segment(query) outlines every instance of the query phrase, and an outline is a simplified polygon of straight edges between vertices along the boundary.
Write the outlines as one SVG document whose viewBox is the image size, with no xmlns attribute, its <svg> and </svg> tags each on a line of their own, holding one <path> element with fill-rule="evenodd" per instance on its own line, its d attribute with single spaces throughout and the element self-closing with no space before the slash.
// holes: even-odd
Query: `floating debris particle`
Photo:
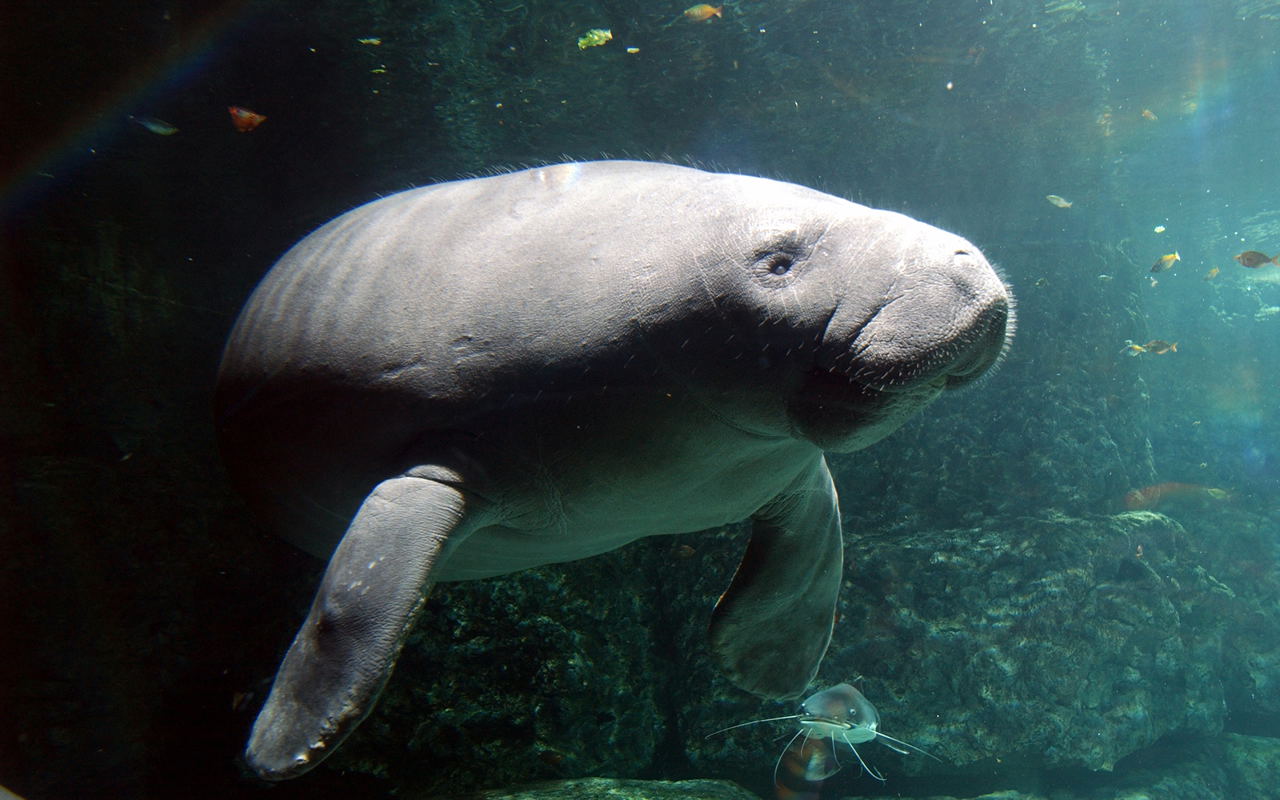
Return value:
<svg viewBox="0 0 1280 800">
<path fill-rule="evenodd" d="M 243 107 L 233 105 L 228 107 L 228 111 L 231 117 L 232 122 L 238 132 L 249 132 L 253 130 L 266 120 L 266 116 L 252 111 Z"/>
<path fill-rule="evenodd" d="M 602 46 L 612 40 L 612 34 L 610 29 L 591 29 L 578 39 L 577 44 L 580 50 L 584 50 L 590 47 Z"/>
<path fill-rule="evenodd" d="M 137 117 L 130 115 L 128 119 L 155 134 L 163 136 L 169 136 L 177 133 L 180 130 L 175 126 L 162 120 L 152 117 Z"/>
</svg>

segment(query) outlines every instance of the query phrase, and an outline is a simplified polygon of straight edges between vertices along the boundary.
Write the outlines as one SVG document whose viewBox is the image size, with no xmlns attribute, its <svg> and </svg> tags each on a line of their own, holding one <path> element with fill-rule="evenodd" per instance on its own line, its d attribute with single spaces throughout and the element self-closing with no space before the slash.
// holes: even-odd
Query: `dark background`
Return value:
<svg viewBox="0 0 1280 800">
<path fill-rule="evenodd" d="M 1280 270 L 1248 272 L 1229 259 L 1242 249 L 1280 249 L 1280 212 L 1275 211 L 1279 23 L 1262 3 L 877 2 L 740 2 L 709 23 L 670 23 L 683 7 L 662 3 L 25 2 L 0 8 L 0 212 L 0 464 L 5 558 L 0 563 L 0 783 L 31 798 L 254 793 L 233 762 L 278 656 L 292 634 L 322 565 L 281 543 L 249 516 L 225 484 L 213 441 L 209 396 L 223 339 L 246 295 L 282 250 L 326 220 L 381 193 L 504 167 L 602 155 L 668 159 L 792 180 L 960 231 L 1004 268 L 1021 301 L 1016 349 L 996 377 L 927 413 L 877 448 L 836 462 L 846 506 L 862 530 L 964 526 L 998 514 L 1108 513 L 1128 489 L 1165 479 L 1226 487 L 1272 536 L 1280 477 L 1280 429 L 1275 410 Z M 386 790 L 371 771 L 333 769 L 307 786 L 276 788 L 275 796 Z M 253 133 L 236 133 L 226 113 L 233 103 L 268 116 Z M 1125 356 L 1124 343 L 1177 339 L 1178 354 Z M 609 46 L 579 50 L 576 38 L 595 26 L 613 29 Z M 1174 271 L 1150 276 L 1149 263 L 1177 249 L 1183 258 Z M 180 132 L 159 137 L 129 116 L 165 119 Z M 1071 210 L 1048 205 L 1048 192 L 1073 199 Z M 705 580 L 732 572 L 731 554 Z M 681 774 L 680 764 L 647 773 Z"/>
</svg>

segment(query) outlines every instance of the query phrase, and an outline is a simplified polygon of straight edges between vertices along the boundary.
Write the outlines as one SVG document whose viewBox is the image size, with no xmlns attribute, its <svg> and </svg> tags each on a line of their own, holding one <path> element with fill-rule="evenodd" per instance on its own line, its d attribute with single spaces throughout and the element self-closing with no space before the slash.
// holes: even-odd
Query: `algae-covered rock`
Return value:
<svg viewBox="0 0 1280 800">
<path fill-rule="evenodd" d="M 900 756 L 872 743 L 861 747 L 864 757 L 886 775 L 1007 776 L 1045 769 L 1111 770 L 1121 758 L 1150 746 L 1163 736 L 1213 736 L 1223 725 L 1222 644 L 1233 594 L 1202 567 L 1200 549 L 1179 523 L 1156 513 L 1129 513 L 1112 516 L 993 519 L 981 528 L 917 532 L 889 530 L 850 541 L 846 578 L 834 640 L 820 674 L 820 686 L 852 679 L 880 711 L 880 730 L 934 753 L 942 763 L 918 755 Z M 759 773 L 766 782 L 784 743 L 774 742 L 782 722 L 738 730 L 703 741 L 692 729 L 709 732 L 742 721 L 795 712 L 785 705 L 744 702 L 730 692 L 701 710 L 689 712 L 687 746 L 696 767 L 713 774 Z M 857 768 L 844 770 L 828 782 L 837 792 L 856 786 Z"/>
<path fill-rule="evenodd" d="M 332 759 L 341 768 L 384 776 L 413 792 L 434 792 L 497 786 L 535 779 L 598 774 L 634 775 L 650 763 L 665 723 L 654 699 L 658 688 L 651 635 L 653 599 L 630 551 L 622 551 L 579 562 L 571 567 L 527 570 L 500 580 L 436 585 L 420 622 L 405 647 L 395 673 L 373 714 Z"/>
<path fill-rule="evenodd" d="M 914 800 L 1050 800 L 1049 796 L 1044 794 L 1010 789 L 976 795 L 931 795 L 918 797 Z M 899 797 L 895 795 L 887 795 L 881 798 L 868 798 L 868 800 L 887 800 Z M 1060 792 L 1054 795 L 1053 800 L 1066 800 Z"/>
<path fill-rule="evenodd" d="M 852 679 L 881 712 L 880 730 L 924 748 L 943 760 L 898 755 L 874 743 L 860 750 L 898 788 L 919 796 L 955 787 L 958 796 L 973 797 L 1003 784 L 1014 788 L 1029 774 L 1104 775 L 1086 782 L 1111 784 L 1137 769 L 1128 761 L 1171 741 L 1210 742 L 1222 731 L 1230 696 L 1243 705 L 1249 688 L 1268 685 L 1280 669 L 1268 656 L 1277 623 L 1257 608 L 1267 572 L 1251 583 L 1239 556 L 1258 558 L 1239 518 L 1223 531 L 1206 529 L 1203 517 L 1186 517 L 1188 526 L 1158 513 L 992 518 L 979 528 L 912 531 L 903 526 L 849 539 L 844 590 L 834 639 L 815 689 Z M 746 529 L 651 540 L 595 559 L 522 573 L 499 580 L 438 587 L 380 706 L 335 759 L 334 766 L 387 776 L 406 789 L 422 793 L 500 786 L 543 776 L 667 774 L 725 777 L 767 797 L 789 723 L 780 721 L 714 734 L 733 724 L 794 713 L 796 703 L 760 701 L 728 685 L 708 659 L 705 642 L 707 616 L 745 546 Z M 1204 765 L 1176 780 L 1167 766 L 1138 784 L 1166 781 L 1205 788 L 1225 785 L 1221 775 Z M 824 796 L 876 790 L 854 765 L 826 781 Z"/>
<path fill-rule="evenodd" d="M 1276 797 L 1280 789 L 1280 738 L 1226 735 L 1224 749 L 1224 766 L 1236 792 L 1232 797 L 1244 800 L 1259 800 Z"/>
<path fill-rule="evenodd" d="M 651 781 L 603 778 L 580 779 L 549 782 L 510 789 L 484 791 L 468 794 L 439 796 L 434 800 L 757 800 L 756 796 L 730 782 L 713 780 Z"/>
<path fill-rule="evenodd" d="M 1181 524 L 1155 513 L 1130 513 L 1113 516 L 1012 519 L 978 529 L 864 537 L 854 544 L 840 627 L 823 672 L 833 677 L 863 674 L 862 690 L 877 703 L 886 729 L 928 749 L 956 767 L 982 762 L 1109 770 L 1121 758 L 1173 732 L 1213 733 L 1221 729 L 1224 710 L 1218 663 L 1225 621 L 1208 610 L 1230 592 L 1201 569 L 1195 548 Z M 903 764 L 909 772 L 940 767 L 912 758 Z"/>
</svg>

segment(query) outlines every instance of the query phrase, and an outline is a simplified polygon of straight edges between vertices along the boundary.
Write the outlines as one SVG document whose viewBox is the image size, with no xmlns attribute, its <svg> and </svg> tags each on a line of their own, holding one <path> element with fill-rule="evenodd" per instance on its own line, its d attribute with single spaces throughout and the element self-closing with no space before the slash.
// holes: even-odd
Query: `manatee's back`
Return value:
<svg viewBox="0 0 1280 800">
<path fill-rule="evenodd" d="M 655 246 L 675 254 L 702 247 L 715 222 L 706 185 L 726 177 L 673 166 L 628 161 L 565 165 L 408 191 L 362 206 L 330 222 L 292 248 L 260 283 L 231 332 L 219 373 L 216 407 L 220 443 L 231 477 L 259 510 L 275 517 L 292 541 L 319 555 L 326 555 L 371 486 L 409 466 L 423 441 L 463 434 L 465 427 L 554 391 L 571 392 L 626 362 L 635 375 L 646 350 L 635 338 L 636 296 L 690 297 L 685 290 L 637 291 L 638 284 L 697 278 L 664 271 Z"/>
<path fill-rule="evenodd" d="M 385 477 L 386 465 L 414 434 L 413 417 L 431 413 L 431 406 L 388 381 L 377 387 L 375 373 L 391 361 L 388 348 L 368 348 L 370 341 L 395 338 L 386 323 L 360 310 L 378 299 L 372 291 L 386 267 L 377 260 L 381 244 L 375 232 L 385 228 L 384 212 L 413 198 L 398 196 L 363 206 L 327 224 L 294 246 L 265 276 L 241 312 L 224 351 L 215 394 L 215 412 L 220 448 L 231 478 L 257 511 L 275 522 L 280 532 L 300 547 L 326 558 L 367 491 Z M 424 200 L 430 189 L 416 193 Z"/>
</svg>

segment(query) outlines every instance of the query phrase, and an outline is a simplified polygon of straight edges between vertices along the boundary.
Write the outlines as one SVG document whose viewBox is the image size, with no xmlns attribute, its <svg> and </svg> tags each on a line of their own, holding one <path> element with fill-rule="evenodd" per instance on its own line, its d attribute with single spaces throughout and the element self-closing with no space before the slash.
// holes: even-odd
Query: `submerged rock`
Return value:
<svg viewBox="0 0 1280 800">
<path fill-rule="evenodd" d="M 1280 786 L 1280 738 L 1230 735 L 1225 736 L 1225 757 L 1223 765 L 1235 792 L 1229 796 L 1236 798 L 1274 798 Z"/>
<path fill-rule="evenodd" d="M 440 796 L 432 800 L 758 800 L 757 796 L 728 781 L 709 780 L 653 781 L 600 778 L 582 779 L 548 782 L 520 788 L 483 791 L 470 794 Z"/>
<path fill-rule="evenodd" d="M 866 536 L 850 548 L 858 557 L 846 586 L 845 615 L 823 672 L 833 678 L 862 673 L 862 690 L 880 708 L 883 729 L 929 750 L 952 765 L 948 768 L 918 759 L 903 759 L 901 769 L 910 773 L 980 769 L 1061 768 L 1111 769 L 1118 760 L 1172 733 L 1212 734 L 1221 730 L 1225 711 L 1219 665 L 1225 621 L 1211 609 L 1228 599 L 1229 591 L 1202 569 L 1195 544 L 1180 523 L 1155 513 L 1130 513 L 1084 518 L 1057 516 L 1003 520 L 977 529 Z"/>
<path fill-rule="evenodd" d="M 436 585 L 420 622 L 406 644 L 396 672 L 373 714 L 332 759 L 343 769 L 379 775 L 415 793 L 467 790 L 546 779 L 596 774 L 635 775 L 652 761 L 664 718 L 657 704 L 651 603 L 643 574 L 636 569 L 635 554 L 609 553 L 564 569 L 552 567 L 529 570 L 498 580 Z"/>
<path fill-rule="evenodd" d="M 889 788 L 912 797 L 951 792 L 962 798 L 1067 773 L 1093 787 L 1125 785 L 1144 766 L 1132 763 L 1176 741 L 1196 743 L 1150 778 L 1203 787 L 1228 785 L 1215 764 L 1228 759 L 1243 773 L 1265 763 L 1245 756 L 1205 758 L 1192 777 L 1174 777 L 1173 765 L 1193 761 L 1249 704 L 1264 716 L 1272 700 L 1263 691 L 1280 672 L 1271 656 L 1280 622 L 1259 604 L 1270 571 L 1244 568 L 1265 561 L 1266 529 L 1235 518 L 1218 530 L 1204 518 L 1133 512 L 1114 515 L 989 518 L 976 528 L 914 531 L 888 529 L 849 540 L 845 584 L 835 636 L 815 689 L 852 680 L 880 711 L 880 730 L 928 750 L 943 761 L 896 754 L 877 744 L 859 745 L 863 757 L 889 778 Z M 528 571 L 502 580 L 439 587 L 378 709 L 335 759 L 335 767 L 387 777 L 403 790 L 418 796 L 594 774 L 726 777 L 770 797 L 774 765 L 785 745 L 785 720 L 708 735 L 738 723 L 794 713 L 793 704 L 761 701 L 731 687 L 705 655 L 706 621 L 745 544 L 744 530 L 720 533 L 658 539 L 579 563 Z M 847 766 L 824 784 L 823 797 L 883 791 L 854 765 Z"/>
</svg>

